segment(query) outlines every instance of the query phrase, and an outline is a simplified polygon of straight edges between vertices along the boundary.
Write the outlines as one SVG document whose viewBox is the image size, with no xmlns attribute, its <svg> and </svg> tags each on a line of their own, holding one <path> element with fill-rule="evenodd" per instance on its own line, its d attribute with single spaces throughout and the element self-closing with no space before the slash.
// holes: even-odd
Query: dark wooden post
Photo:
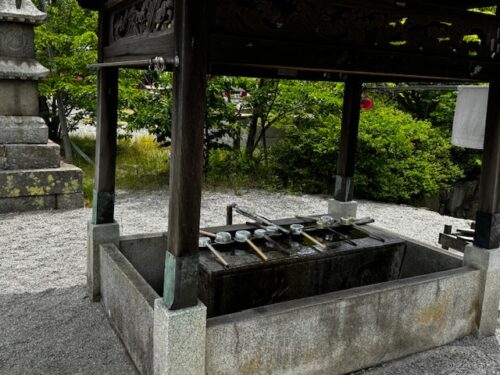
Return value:
<svg viewBox="0 0 500 375">
<path fill-rule="evenodd" d="M 355 165 L 355 158 L 357 142 L 360 113 L 360 104 L 362 88 L 362 82 L 351 77 L 346 80 L 344 94 L 342 122 L 340 146 L 337 167 L 337 173 L 335 181 L 335 185 L 334 198 L 339 201 L 346 202 L 352 200 L 354 191 L 353 180 Z"/>
<path fill-rule="evenodd" d="M 500 155 L 500 82 L 494 82 L 490 84 L 489 91 L 486 121 L 485 136 L 482 163 L 481 178 L 479 192 L 479 206 L 476 218 L 474 245 L 481 248 L 490 249 L 498 248 L 500 245 Z"/>
<path fill-rule="evenodd" d="M 175 5 L 175 15 L 174 28 L 176 40 L 176 52 L 179 59 L 179 66 L 174 68 L 174 82 L 172 141 L 172 151 L 170 175 L 170 190 L 168 248 L 166 256 L 164 291 L 164 302 L 168 308 L 174 310 L 193 306 L 198 303 L 198 246 L 202 173 L 203 142 L 206 102 L 207 65 L 206 54 L 207 47 L 205 21 L 205 3 L 192 0 L 176 0 Z"/>
<path fill-rule="evenodd" d="M 92 224 L 98 224 L 114 223 L 114 215 L 115 180 L 116 158 L 117 123 L 118 101 L 118 68 L 101 68 L 98 73 L 97 123 L 96 138 L 96 152 L 95 175 L 93 197 L 93 207 Z M 99 62 L 102 62 L 102 47 L 107 42 L 103 38 L 108 34 L 104 31 L 104 27 L 108 27 L 106 18 L 101 10 L 99 22 Z"/>
</svg>

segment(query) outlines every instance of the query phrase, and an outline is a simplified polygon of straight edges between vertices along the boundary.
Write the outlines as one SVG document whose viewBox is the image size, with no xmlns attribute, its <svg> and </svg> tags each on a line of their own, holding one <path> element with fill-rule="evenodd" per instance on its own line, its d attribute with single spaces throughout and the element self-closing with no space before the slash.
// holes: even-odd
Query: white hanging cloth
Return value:
<svg viewBox="0 0 500 375">
<path fill-rule="evenodd" d="M 452 144 L 459 147 L 474 149 L 483 149 L 487 107 L 489 86 L 459 86 L 457 101 L 454 117 L 452 136 Z"/>
</svg>

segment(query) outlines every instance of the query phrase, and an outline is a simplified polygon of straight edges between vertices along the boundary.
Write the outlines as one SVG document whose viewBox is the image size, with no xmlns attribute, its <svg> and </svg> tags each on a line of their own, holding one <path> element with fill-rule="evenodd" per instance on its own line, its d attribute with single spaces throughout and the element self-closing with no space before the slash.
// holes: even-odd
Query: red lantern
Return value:
<svg viewBox="0 0 500 375">
<path fill-rule="evenodd" d="M 369 110 L 373 109 L 374 105 L 374 103 L 372 99 L 368 97 L 362 97 L 360 105 L 361 109 L 365 110 Z"/>
</svg>

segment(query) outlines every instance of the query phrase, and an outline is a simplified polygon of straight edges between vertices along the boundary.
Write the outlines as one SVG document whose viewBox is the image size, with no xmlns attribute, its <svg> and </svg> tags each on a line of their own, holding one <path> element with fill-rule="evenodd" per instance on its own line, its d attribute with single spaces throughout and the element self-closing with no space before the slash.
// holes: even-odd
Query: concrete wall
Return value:
<svg viewBox="0 0 500 375">
<path fill-rule="evenodd" d="M 153 374 L 153 338 L 154 316 L 154 301 L 160 297 L 144 280 L 140 274 L 135 270 L 131 263 L 127 260 L 116 246 L 110 244 L 100 246 L 100 272 L 102 304 L 111 324 L 121 339 L 129 354 L 141 374 L 146 375 Z"/>
<path fill-rule="evenodd" d="M 480 286 L 480 272 L 466 267 L 455 270 L 363 287 L 272 305 L 243 312 L 209 319 L 207 329 L 206 368 L 208 374 L 341 374 L 346 373 L 442 345 L 473 333 L 478 315 Z"/>
</svg>

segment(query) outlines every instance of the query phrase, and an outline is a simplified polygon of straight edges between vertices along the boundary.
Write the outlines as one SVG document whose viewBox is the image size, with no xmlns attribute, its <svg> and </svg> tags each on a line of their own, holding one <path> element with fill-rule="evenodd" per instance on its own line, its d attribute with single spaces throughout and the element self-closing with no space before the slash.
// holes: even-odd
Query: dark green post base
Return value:
<svg viewBox="0 0 500 375">
<path fill-rule="evenodd" d="M 199 254 L 183 257 L 176 257 L 168 251 L 166 253 L 163 298 L 166 307 L 171 310 L 176 310 L 193 306 L 197 306 L 198 302 L 198 268 Z"/>
<path fill-rule="evenodd" d="M 335 181 L 335 186 L 334 197 L 337 201 L 344 202 L 348 202 L 353 200 L 354 183 L 352 177 L 344 177 L 336 174 Z"/>
<path fill-rule="evenodd" d="M 500 247 L 500 214 L 494 214 L 478 211 L 476 217 L 476 221 L 474 243 L 475 246 L 480 248 L 487 249 L 495 249 Z"/>
<path fill-rule="evenodd" d="M 99 192 L 95 190 L 93 192 L 93 201 L 92 224 L 106 224 L 114 222 L 114 216 L 115 192 Z"/>
</svg>

